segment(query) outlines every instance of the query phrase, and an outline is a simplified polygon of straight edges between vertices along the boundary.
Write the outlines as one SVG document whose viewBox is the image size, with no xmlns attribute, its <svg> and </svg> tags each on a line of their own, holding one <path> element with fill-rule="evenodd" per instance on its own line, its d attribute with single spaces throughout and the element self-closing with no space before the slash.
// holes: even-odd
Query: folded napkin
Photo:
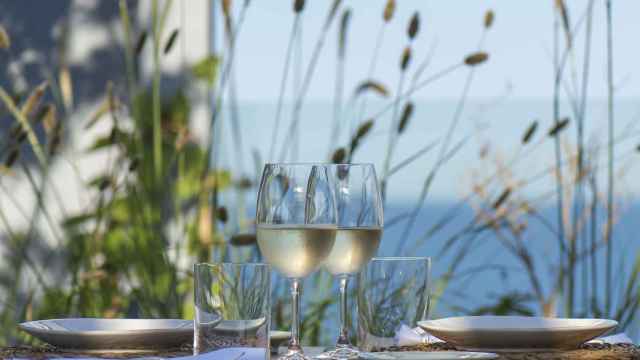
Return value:
<svg viewBox="0 0 640 360">
<path fill-rule="evenodd" d="M 597 338 L 586 343 L 597 344 L 634 344 L 632 340 L 624 333 L 618 333 L 620 334 L 616 334 L 608 336 Z"/>
<path fill-rule="evenodd" d="M 444 342 L 444 341 L 428 333 L 420 327 L 412 328 L 406 325 L 401 325 L 400 329 L 396 333 L 394 339 L 396 346 L 409 346 L 421 344 L 425 344 L 439 342 Z"/>
</svg>

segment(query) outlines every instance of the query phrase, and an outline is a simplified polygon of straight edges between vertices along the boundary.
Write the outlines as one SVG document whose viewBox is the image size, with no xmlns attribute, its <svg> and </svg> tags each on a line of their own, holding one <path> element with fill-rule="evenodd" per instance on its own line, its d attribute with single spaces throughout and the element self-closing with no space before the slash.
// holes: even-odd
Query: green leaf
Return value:
<svg viewBox="0 0 640 360">
<path fill-rule="evenodd" d="M 127 144 L 130 138 L 130 134 L 118 128 L 114 128 L 110 133 L 103 137 L 97 138 L 94 142 L 89 148 L 88 151 L 91 152 L 99 150 L 121 143 Z"/>
<path fill-rule="evenodd" d="M 105 186 L 105 184 L 110 184 L 113 179 L 110 175 L 103 174 L 95 177 L 90 180 L 87 185 L 91 187 L 96 187 L 102 190 Z"/>
<path fill-rule="evenodd" d="M 61 225 L 65 228 L 73 228 L 83 224 L 90 220 L 94 218 L 94 214 L 86 213 L 85 214 L 81 214 L 68 217 L 64 219 Z"/>
<path fill-rule="evenodd" d="M 110 212 L 111 220 L 117 223 L 125 223 L 130 222 L 133 215 L 130 210 L 129 205 L 129 199 L 125 198 L 119 198 L 114 200 L 111 204 L 110 208 Z"/>
<path fill-rule="evenodd" d="M 193 75 L 196 79 L 204 81 L 210 86 L 214 85 L 217 77 L 217 73 L 219 62 L 220 62 L 218 57 L 214 55 L 209 55 L 195 64 L 191 70 Z"/>
</svg>

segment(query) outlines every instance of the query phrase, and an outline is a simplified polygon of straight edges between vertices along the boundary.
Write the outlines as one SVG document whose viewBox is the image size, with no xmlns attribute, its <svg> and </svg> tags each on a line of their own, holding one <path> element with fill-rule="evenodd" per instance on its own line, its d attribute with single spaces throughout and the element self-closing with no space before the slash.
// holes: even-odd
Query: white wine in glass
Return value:
<svg viewBox="0 0 640 360">
<path fill-rule="evenodd" d="M 292 312 L 291 336 L 287 352 L 279 359 L 294 360 L 307 360 L 299 341 L 299 328 L 300 324 L 299 307 L 301 293 L 300 280 L 319 268 L 330 253 L 335 241 L 337 226 L 337 212 L 334 193 L 328 167 L 321 164 L 267 164 L 264 169 L 259 190 L 256 217 L 258 245 L 263 256 L 278 272 L 291 280 Z"/>
<path fill-rule="evenodd" d="M 340 227 L 337 231 L 333 247 L 329 256 L 325 261 L 324 265 L 327 271 L 333 275 L 352 274 L 358 273 L 375 255 L 379 247 L 382 231 L 382 227 Z"/>
<path fill-rule="evenodd" d="M 258 225 L 257 232 L 258 244 L 262 254 L 269 263 L 283 275 L 289 278 L 302 278 L 317 270 L 330 253 L 332 249 L 336 235 L 336 227 L 332 225 L 307 225 L 298 227 L 289 225 Z"/>
<path fill-rule="evenodd" d="M 338 216 L 338 229 L 333 249 L 323 266 L 339 280 L 340 300 L 340 327 L 336 344 L 334 349 L 321 354 L 318 358 L 325 359 L 358 359 L 359 351 L 350 343 L 347 318 L 348 312 L 347 294 L 350 277 L 359 272 L 375 256 L 380 244 L 383 228 L 383 212 L 380 192 L 374 166 L 370 164 L 336 164 L 330 166 L 331 181 L 335 193 Z"/>
</svg>

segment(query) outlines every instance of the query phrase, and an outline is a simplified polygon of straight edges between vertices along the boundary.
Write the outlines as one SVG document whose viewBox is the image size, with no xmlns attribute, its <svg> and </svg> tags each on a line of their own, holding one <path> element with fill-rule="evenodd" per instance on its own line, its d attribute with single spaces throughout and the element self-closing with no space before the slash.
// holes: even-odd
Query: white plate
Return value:
<svg viewBox="0 0 640 360">
<path fill-rule="evenodd" d="M 166 319 L 111 319 L 75 318 L 73 319 L 58 319 L 34 321 L 19 324 L 19 328 L 43 341 L 60 348 L 82 350 L 149 350 L 178 347 L 186 343 L 191 343 L 193 339 L 193 324 L 192 320 Z"/>
<path fill-rule="evenodd" d="M 533 317 L 507 316 L 469 316 L 467 317 L 455 317 L 418 322 L 418 325 L 433 335 L 452 344 L 461 349 L 476 350 L 509 351 L 542 351 L 552 349 L 575 349 L 583 343 L 609 331 L 617 326 L 617 322 L 612 320 L 596 319 L 568 319 Z"/>
<path fill-rule="evenodd" d="M 69 318 L 34 321 L 18 324 L 19 328 L 26 332 L 43 341 L 60 348 L 86 351 L 93 350 L 151 351 L 166 348 L 176 348 L 193 342 L 193 321 L 189 320 L 169 319 L 107 319 L 85 318 Z M 241 331 L 254 331 L 265 321 L 259 321 L 241 324 L 233 321 L 222 321 L 215 327 L 224 333 L 231 334 Z M 290 338 L 290 332 L 282 331 L 270 331 L 271 346 L 276 348 Z"/>
<path fill-rule="evenodd" d="M 443 351 L 428 352 L 410 351 L 405 352 L 401 351 L 402 352 L 387 352 L 365 353 L 361 353 L 361 358 L 368 360 L 450 360 L 473 359 L 497 359 L 498 355 L 493 353 L 473 352 Z"/>
</svg>

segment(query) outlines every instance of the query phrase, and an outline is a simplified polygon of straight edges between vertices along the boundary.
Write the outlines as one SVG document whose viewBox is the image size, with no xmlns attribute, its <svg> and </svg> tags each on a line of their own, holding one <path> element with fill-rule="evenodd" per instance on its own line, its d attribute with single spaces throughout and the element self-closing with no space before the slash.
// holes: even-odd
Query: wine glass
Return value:
<svg viewBox="0 0 640 360">
<path fill-rule="evenodd" d="M 333 248 L 337 226 L 337 213 L 334 194 L 327 167 L 319 164 L 267 164 L 264 168 L 258 196 L 256 220 L 258 245 L 263 256 L 276 270 L 291 280 L 292 314 L 291 337 L 287 352 L 281 359 L 309 359 L 303 353 L 299 340 L 299 330 L 300 318 L 299 314 L 300 280 L 319 268 Z"/>
<path fill-rule="evenodd" d="M 351 344 L 349 337 L 347 315 L 348 315 L 347 296 L 348 284 L 351 276 L 358 273 L 375 255 L 379 247 L 383 226 L 383 212 L 380 193 L 374 166 L 370 164 L 338 164 L 330 166 L 330 172 L 335 193 L 338 216 L 338 228 L 333 248 L 329 256 L 324 263 L 324 268 L 338 279 L 340 294 L 340 327 L 335 349 L 322 354 L 317 358 L 334 359 L 351 359 L 358 358 L 359 351 Z"/>
</svg>

